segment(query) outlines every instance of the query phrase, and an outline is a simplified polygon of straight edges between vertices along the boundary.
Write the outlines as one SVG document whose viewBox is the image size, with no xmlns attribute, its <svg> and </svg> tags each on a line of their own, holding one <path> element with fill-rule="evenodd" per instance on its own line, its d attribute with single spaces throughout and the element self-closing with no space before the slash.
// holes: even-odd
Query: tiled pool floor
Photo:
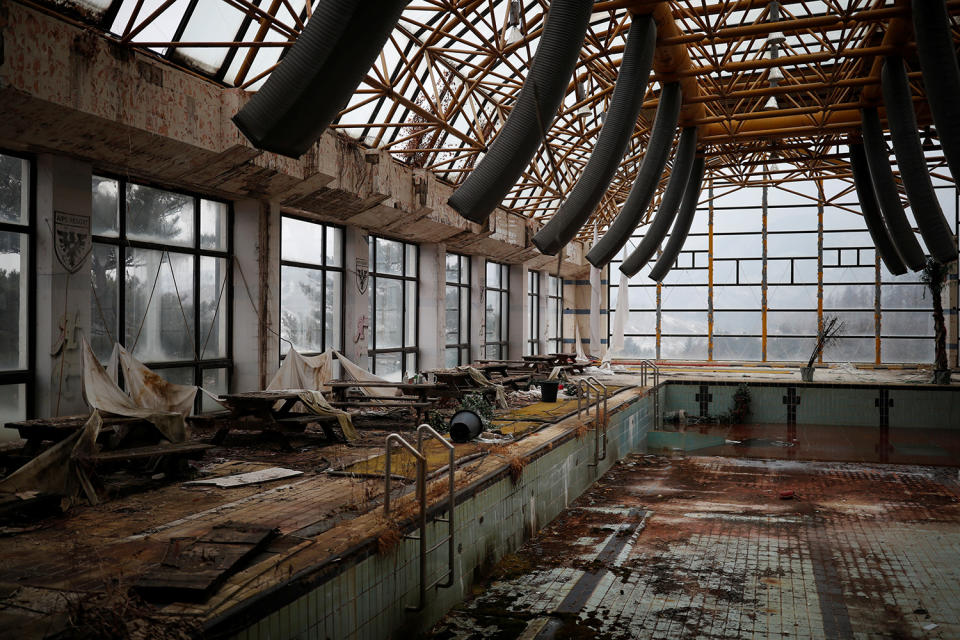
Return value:
<svg viewBox="0 0 960 640">
<path fill-rule="evenodd" d="M 960 638 L 960 489 L 956 469 L 875 464 L 783 461 L 714 457 L 672 458 L 632 455 L 610 472 L 535 538 L 495 567 L 491 581 L 473 598 L 450 613 L 432 631 L 437 638 Z M 795 491 L 793 499 L 780 499 L 780 491 Z"/>
<path fill-rule="evenodd" d="M 657 432 L 650 440 L 651 452 L 657 446 L 661 447 L 660 452 L 667 453 L 676 448 L 699 455 L 806 460 L 891 463 L 960 466 L 960 429 L 903 428 L 819 425 L 749 424 L 745 425 L 707 425 L 683 427 L 680 432 Z"/>
</svg>

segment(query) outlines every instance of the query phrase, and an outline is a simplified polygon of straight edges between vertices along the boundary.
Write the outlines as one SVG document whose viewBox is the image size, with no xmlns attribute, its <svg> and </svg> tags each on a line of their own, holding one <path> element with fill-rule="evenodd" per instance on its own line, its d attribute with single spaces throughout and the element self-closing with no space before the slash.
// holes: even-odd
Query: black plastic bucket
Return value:
<svg viewBox="0 0 960 640">
<path fill-rule="evenodd" d="M 468 410 L 460 410 L 450 419 L 449 428 L 451 438 L 454 442 L 461 443 L 467 442 L 477 437 L 483 430 L 483 424 L 479 415 L 472 411 Z"/>
<path fill-rule="evenodd" d="M 542 399 L 543 402 L 556 402 L 558 393 L 559 384 L 560 384 L 559 380 L 542 380 L 538 383 L 541 389 Z"/>
</svg>

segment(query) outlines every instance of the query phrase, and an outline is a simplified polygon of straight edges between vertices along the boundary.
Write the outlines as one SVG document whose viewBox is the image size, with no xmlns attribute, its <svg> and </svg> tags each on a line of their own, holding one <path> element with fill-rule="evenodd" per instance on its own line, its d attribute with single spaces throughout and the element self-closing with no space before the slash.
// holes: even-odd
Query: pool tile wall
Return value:
<svg viewBox="0 0 960 640">
<path fill-rule="evenodd" d="M 751 395 L 751 413 L 747 423 L 787 424 L 791 418 L 789 407 L 795 406 L 795 421 L 799 424 L 824 424 L 846 426 L 885 426 L 901 428 L 921 427 L 928 428 L 960 428 L 960 387 L 929 385 L 887 385 L 748 382 L 747 386 Z M 683 409 L 688 415 L 699 416 L 707 408 L 707 415 L 718 416 L 733 407 L 733 396 L 740 383 L 733 381 L 711 381 L 707 384 L 700 381 L 683 380 L 665 382 L 662 398 L 665 413 Z"/>
<path fill-rule="evenodd" d="M 429 590 L 424 612 L 406 613 L 405 606 L 416 604 L 418 588 L 417 542 L 410 540 L 401 542 L 396 549 L 385 555 L 372 554 L 345 565 L 335 576 L 234 636 L 237 640 L 326 639 L 380 639 L 405 637 L 427 629 L 468 594 L 479 572 L 513 551 L 554 518 L 622 456 L 645 449 L 648 432 L 654 429 L 653 398 L 649 393 L 611 410 L 608 432 L 608 453 L 597 469 L 593 467 L 594 431 L 590 431 L 583 439 L 565 438 L 534 453 L 516 484 L 506 473 L 492 479 L 482 479 L 458 492 L 455 514 L 456 529 L 455 580 L 453 588 Z M 429 554 L 428 583 L 446 572 L 446 546 Z M 430 523 L 427 535 L 432 544 L 446 534 L 446 523 Z"/>
</svg>

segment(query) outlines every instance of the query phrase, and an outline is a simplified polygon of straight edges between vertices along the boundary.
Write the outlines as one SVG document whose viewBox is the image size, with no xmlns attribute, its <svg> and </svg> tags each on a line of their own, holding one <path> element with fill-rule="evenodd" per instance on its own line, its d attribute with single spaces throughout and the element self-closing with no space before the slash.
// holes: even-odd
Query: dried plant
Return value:
<svg viewBox="0 0 960 640">
<path fill-rule="evenodd" d="M 522 476 L 524 468 L 528 462 L 525 459 L 519 456 L 515 456 L 510 459 L 508 468 L 511 479 L 514 484 L 518 483 Z"/>
<path fill-rule="evenodd" d="M 809 359 L 807 367 L 810 368 L 821 354 L 825 347 L 835 342 L 842 334 L 845 323 L 836 316 L 829 316 L 824 318 L 823 327 L 818 333 L 818 337 L 817 342 Z"/>
</svg>

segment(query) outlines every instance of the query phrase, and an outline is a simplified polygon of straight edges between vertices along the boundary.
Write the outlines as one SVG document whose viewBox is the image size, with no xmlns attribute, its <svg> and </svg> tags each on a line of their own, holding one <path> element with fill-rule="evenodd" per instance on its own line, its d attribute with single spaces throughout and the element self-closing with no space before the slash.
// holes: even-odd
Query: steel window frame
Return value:
<svg viewBox="0 0 960 640">
<path fill-rule="evenodd" d="M 341 318 L 339 335 L 340 349 L 344 343 L 345 335 L 345 329 L 343 321 L 343 313 L 346 301 L 345 295 L 346 285 L 345 253 L 346 237 L 346 230 L 344 226 L 315 220 L 303 216 L 282 212 L 280 230 L 280 285 L 279 302 L 282 322 L 283 301 L 282 276 L 284 266 L 320 271 L 324 274 L 321 305 L 325 312 L 327 298 L 326 283 L 326 271 L 340 272 L 341 276 L 340 289 L 340 302 Z M 321 265 L 283 259 L 283 218 L 288 218 L 321 226 Z M 327 264 L 327 227 L 339 230 L 341 240 L 340 261 L 340 266 L 331 266 Z M 322 331 L 322 351 L 298 351 L 302 356 L 315 356 L 330 348 L 326 343 L 326 332 Z M 282 343 L 287 340 L 278 335 L 278 341 L 281 347 L 280 364 L 287 355 L 282 353 Z M 291 341 L 291 348 L 296 348 Z"/>
<path fill-rule="evenodd" d="M 27 259 L 26 334 L 24 338 L 26 342 L 26 367 L 0 371 L 0 386 L 24 385 L 24 409 L 26 418 L 33 418 L 36 414 L 36 342 L 37 312 L 37 244 L 36 232 L 37 210 L 37 182 L 36 159 L 33 155 L 13 151 L 0 147 L 0 154 L 26 161 L 27 165 L 28 196 L 27 219 L 26 224 L 20 223 L 0 222 L 0 231 L 22 234 L 26 236 Z"/>
<path fill-rule="evenodd" d="M 376 375 L 376 355 L 399 353 L 401 364 L 401 377 L 405 379 L 419 370 L 419 313 L 413 315 L 414 328 L 413 326 L 414 345 L 407 345 L 407 307 L 406 282 L 415 282 L 413 308 L 419 310 L 420 285 L 419 281 L 420 263 L 420 247 L 416 244 L 397 239 L 379 235 L 369 234 L 368 239 L 368 248 L 371 307 L 370 346 L 368 350 L 369 371 Z M 376 283 L 378 278 L 397 280 L 403 283 L 401 299 L 401 347 L 377 348 L 376 313 L 377 300 Z M 378 239 L 402 244 L 401 275 L 379 273 L 376 269 L 376 252 Z M 407 275 L 407 266 L 406 253 L 408 246 L 415 251 L 416 263 L 414 276 Z M 412 373 L 406 370 L 407 354 L 414 354 L 414 364 Z"/>
<path fill-rule="evenodd" d="M 458 260 L 459 276 L 459 281 L 455 282 L 446 279 L 446 271 L 444 267 L 444 287 L 450 286 L 457 287 L 457 318 L 459 343 L 445 343 L 444 350 L 457 349 L 457 365 L 463 365 L 470 363 L 471 334 L 470 329 L 472 314 L 468 312 L 466 316 L 468 325 L 464 329 L 462 321 L 463 311 L 460 307 L 461 294 L 464 289 L 468 292 L 468 300 L 470 296 L 472 272 L 471 256 L 447 251 L 446 256 L 456 256 Z M 466 358 L 462 357 L 464 348 L 467 352 Z M 464 283 L 464 273 L 467 277 Z"/>
<path fill-rule="evenodd" d="M 125 347 L 126 271 L 125 256 L 128 249 L 144 249 L 193 256 L 194 262 L 192 283 L 194 288 L 194 359 L 143 363 L 152 370 L 162 370 L 188 367 L 194 369 L 194 384 L 202 387 L 204 370 L 226 369 L 228 391 L 233 383 L 233 306 L 234 302 L 233 287 L 234 208 L 232 202 L 193 191 L 176 188 L 148 181 L 132 180 L 114 174 L 93 170 L 93 176 L 117 181 L 118 187 L 118 206 L 117 237 L 92 234 L 92 243 L 117 247 L 117 296 L 116 341 Z M 127 239 L 127 184 L 132 184 L 171 192 L 192 198 L 194 213 L 193 229 L 195 242 L 189 247 L 138 240 Z M 200 261 L 201 257 L 212 257 L 226 260 L 226 270 L 225 299 L 218 313 L 226 313 L 226 356 L 215 358 L 201 358 L 199 351 L 203 337 L 200 322 Z M 226 250 L 201 249 L 201 200 L 207 200 L 227 205 L 226 236 Z M 194 409 L 198 414 L 202 408 L 202 394 L 197 394 Z"/>
</svg>

